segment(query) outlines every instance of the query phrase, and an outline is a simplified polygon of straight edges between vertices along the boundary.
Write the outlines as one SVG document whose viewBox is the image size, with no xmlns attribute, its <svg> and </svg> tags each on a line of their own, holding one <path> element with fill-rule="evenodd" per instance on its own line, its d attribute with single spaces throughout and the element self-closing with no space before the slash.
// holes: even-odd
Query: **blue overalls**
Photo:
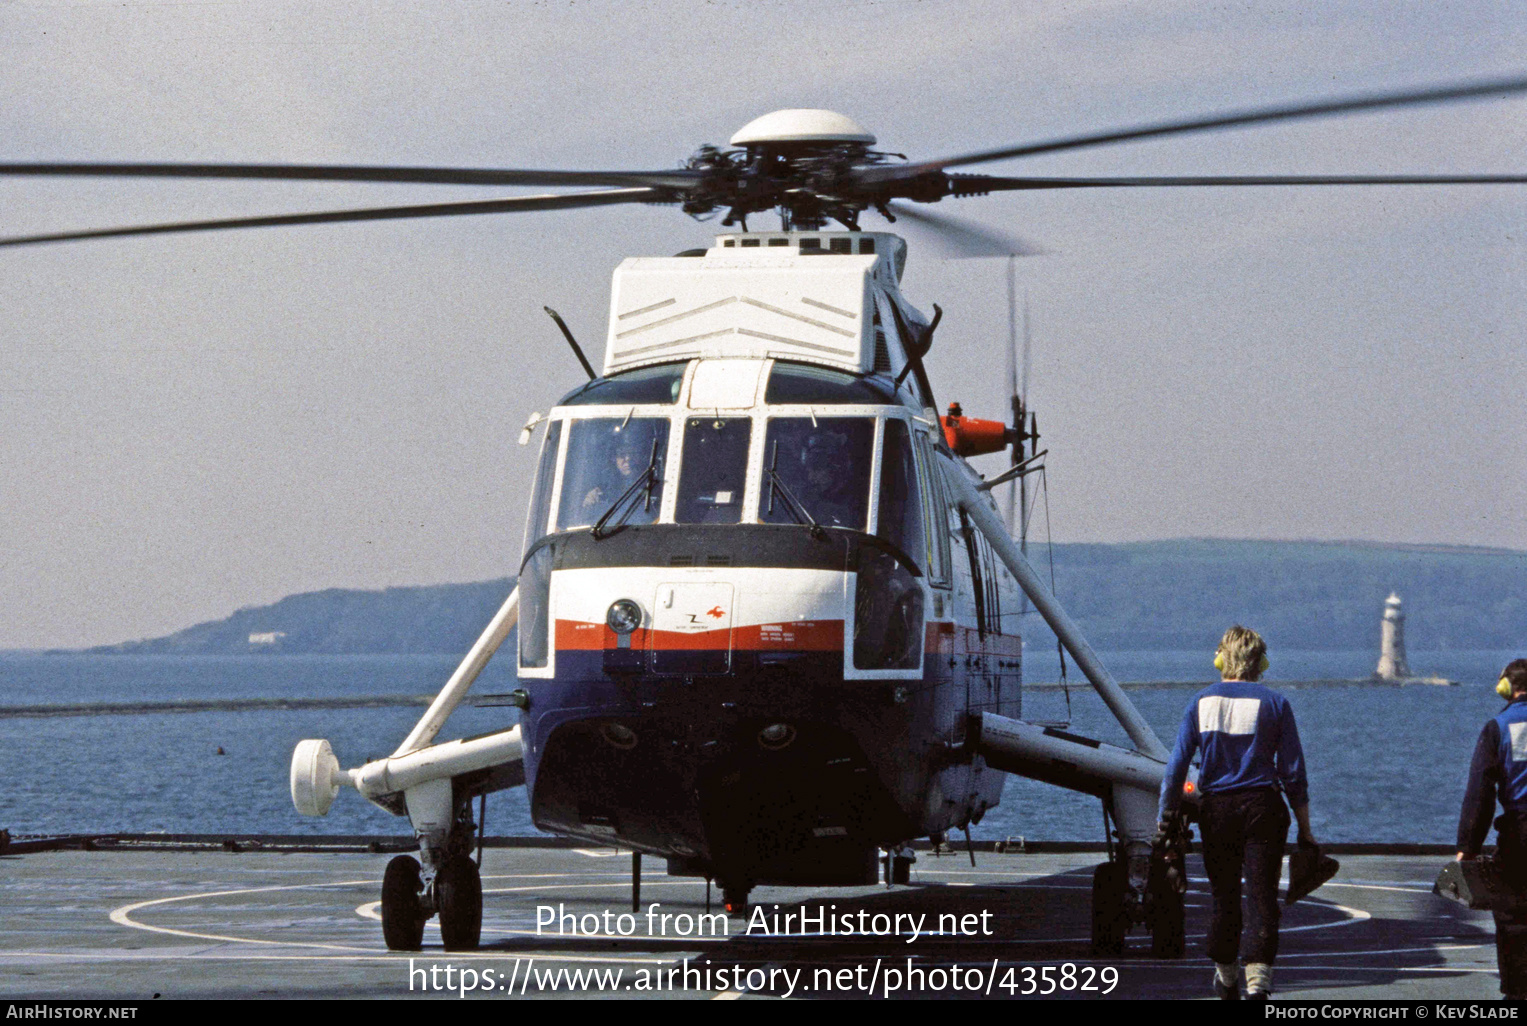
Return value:
<svg viewBox="0 0 1527 1026">
<path fill-rule="evenodd" d="M 1201 691 L 1186 711 L 1164 775 L 1160 803 L 1162 819 L 1177 809 L 1188 766 L 1195 751 L 1203 751 L 1199 785 L 1200 819 L 1205 865 L 1214 897 L 1207 952 L 1218 965 L 1236 962 L 1272 964 L 1277 954 L 1280 913 L 1277 890 L 1290 816 L 1284 797 L 1297 808 L 1308 803 L 1308 790 L 1303 755 L 1291 706 L 1282 695 L 1259 683 L 1227 680 Z M 1243 935 L 1241 892 L 1243 874 L 1246 882 L 1248 914 Z"/>
<path fill-rule="evenodd" d="M 1507 883 L 1522 891 L 1527 891 L 1527 697 L 1517 697 L 1483 727 L 1473 755 L 1458 829 L 1457 850 L 1469 856 L 1478 855 L 1487 837 L 1497 800 L 1504 811 L 1496 821 L 1498 846 L 1497 857 Z M 1520 912 L 1495 912 L 1497 957 L 1502 994 L 1527 997 L 1527 914 Z"/>
</svg>

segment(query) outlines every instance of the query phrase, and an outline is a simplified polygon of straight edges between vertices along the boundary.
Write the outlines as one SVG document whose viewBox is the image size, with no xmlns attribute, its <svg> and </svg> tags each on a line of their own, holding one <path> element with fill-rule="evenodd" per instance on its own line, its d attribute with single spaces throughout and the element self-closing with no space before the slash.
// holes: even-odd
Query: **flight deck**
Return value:
<svg viewBox="0 0 1527 1026">
<path fill-rule="evenodd" d="M 1091 870 L 1104 856 L 1076 845 L 998 852 L 989 844 L 943 852 L 919 850 L 909 885 L 826 888 L 758 887 L 753 919 L 723 917 L 718 893 L 701 879 L 666 876 L 661 859 L 644 858 L 637 912 L 633 914 L 630 852 L 519 839 L 489 839 L 482 865 L 484 912 L 480 951 L 443 951 L 435 919 L 428 924 L 420 952 L 388 952 L 382 941 L 378 892 L 386 862 L 407 843 L 353 839 L 179 841 L 120 838 L 45 850 L 20 842 L 1 857 L 0 994 L 13 998 L 363 997 L 368 998 L 465 997 L 858 998 L 1207 998 L 1211 964 L 1202 953 L 1209 898 L 1198 855 L 1191 856 L 1187 915 L 1188 955 L 1176 960 L 1151 958 L 1149 937 L 1136 929 L 1120 959 L 1089 956 Z M 1285 908 L 1275 996 L 1290 999 L 1494 999 L 1498 994 L 1491 918 L 1432 895 L 1431 882 L 1446 855 L 1411 846 L 1397 854 L 1357 854 L 1333 845 L 1342 873 L 1310 898 Z"/>
</svg>

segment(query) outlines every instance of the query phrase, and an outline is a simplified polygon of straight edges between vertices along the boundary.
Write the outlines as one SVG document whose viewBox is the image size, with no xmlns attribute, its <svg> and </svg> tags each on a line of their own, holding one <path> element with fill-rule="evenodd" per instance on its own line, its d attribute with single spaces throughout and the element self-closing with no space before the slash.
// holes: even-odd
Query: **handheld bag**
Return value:
<svg viewBox="0 0 1527 1026">
<path fill-rule="evenodd" d="M 1485 910 L 1505 912 L 1520 911 L 1527 903 L 1521 895 L 1508 885 L 1496 859 L 1487 855 L 1469 860 L 1448 862 L 1440 872 L 1434 885 L 1433 892 L 1475 910 Z"/>
<path fill-rule="evenodd" d="M 1339 869 L 1339 862 L 1334 858 L 1323 855 L 1318 845 L 1299 844 L 1289 858 L 1289 883 L 1285 897 L 1285 904 L 1291 904 L 1307 896 L 1336 875 Z"/>
</svg>

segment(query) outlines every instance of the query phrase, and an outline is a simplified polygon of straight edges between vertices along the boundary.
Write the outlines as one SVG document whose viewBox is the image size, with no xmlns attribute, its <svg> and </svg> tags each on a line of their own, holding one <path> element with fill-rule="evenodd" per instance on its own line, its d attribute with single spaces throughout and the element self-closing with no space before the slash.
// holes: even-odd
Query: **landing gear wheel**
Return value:
<svg viewBox="0 0 1527 1026">
<path fill-rule="evenodd" d="M 446 951 L 476 950 L 480 943 L 482 919 L 482 895 L 480 874 L 477 866 L 471 859 L 458 855 L 450 858 L 438 869 L 435 881 L 435 898 L 439 913 L 442 938 Z"/>
<path fill-rule="evenodd" d="M 1097 865 L 1093 874 L 1092 902 L 1091 953 L 1096 957 L 1117 957 L 1123 954 L 1125 937 L 1130 924 L 1125 905 L 1125 895 L 1128 884 L 1126 867 L 1117 861 Z"/>
<path fill-rule="evenodd" d="M 381 905 L 382 926 L 385 943 L 389 950 L 419 950 L 422 944 L 423 929 L 427 917 L 420 903 L 421 872 L 419 863 L 411 856 L 399 855 L 391 860 L 386 867 L 382 886 Z"/>
<path fill-rule="evenodd" d="M 722 882 L 722 898 L 724 910 L 730 915 L 742 918 L 747 916 L 748 901 L 751 885 Z"/>
</svg>

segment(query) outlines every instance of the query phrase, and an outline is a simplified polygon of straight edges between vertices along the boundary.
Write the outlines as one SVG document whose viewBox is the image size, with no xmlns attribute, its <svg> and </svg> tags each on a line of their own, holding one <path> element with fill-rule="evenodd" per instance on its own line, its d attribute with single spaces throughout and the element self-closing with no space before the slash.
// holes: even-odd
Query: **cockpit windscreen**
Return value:
<svg viewBox="0 0 1527 1026">
<path fill-rule="evenodd" d="M 641 525 L 656 521 L 660 511 L 669 433 L 668 419 L 632 417 L 579 419 L 571 421 L 557 521 L 559 531 L 593 526 L 622 499 L 627 499 L 616 513 L 621 523 Z"/>
<path fill-rule="evenodd" d="M 864 417 L 818 417 L 770 419 L 765 442 L 763 481 L 758 519 L 767 523 L 814 523 L 826 527 L 843 527 L 861 531 L 866 529 L 870 472 L 873 459 L 874 418 Z"/>
</svg>

